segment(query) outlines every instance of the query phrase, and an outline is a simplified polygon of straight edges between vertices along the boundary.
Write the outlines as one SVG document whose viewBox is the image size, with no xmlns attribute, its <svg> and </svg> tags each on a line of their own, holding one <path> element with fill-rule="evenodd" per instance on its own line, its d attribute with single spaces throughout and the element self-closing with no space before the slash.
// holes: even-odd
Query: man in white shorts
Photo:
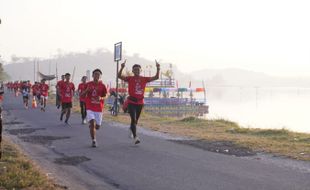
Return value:
<svg viewBox="0 0 310 190">
<path fill-rule="evenodd" d="M 95 69 L 92 74 L 93 79 L 94 80 L 89 82 L 85 85 L 87 86 L 85 90 L 80 94 L 82 95 L 86 95 L 85 102 L 86 104 L 87 118 L 86 118 L 89 123 L 90 133 L 90 135 L 92 139 L 92 147 L 97 147 L 96 136 L 96 131 L 100 128 L 102 121 L 102 114 L 104 106 L 104 98 L 106 97 L 107 91 L 106 86 L 100 81 L 99 80 L 102 74 L 101 70 L 99 69 Z"/>
</svg>

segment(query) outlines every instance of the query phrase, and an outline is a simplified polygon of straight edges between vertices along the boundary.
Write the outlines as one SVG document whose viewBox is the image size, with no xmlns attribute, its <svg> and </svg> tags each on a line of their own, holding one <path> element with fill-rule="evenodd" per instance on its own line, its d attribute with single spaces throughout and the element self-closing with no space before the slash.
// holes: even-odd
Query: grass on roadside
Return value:
<svg viewBox="0 0 310 190">
<path fill-rule="evenodd" d="M 59 189 L 53 184 L 51 180 L 46 177 L 39 169 L 34 163 L 27 159 L 25 155 L 23 155 L 17 147 L 10 143 L 6 139 L 2 143 L 2 158 L 0 161 L 0 189 L 23 189 L 50 190 L 54 190 Z"/>
<path fill-rule="evenodd" d="M 211 141 L 230 141 L 238 145 L 249 148 L 255 151 L 271 153 L 275 155 L 287 157 L 300 160 L 310 161 L 310 134 L 304 133 L 298 133 L 283 129 L 278 130 L 272 129 L 263 129 L 241 128 L 238 124 L 222 119 L 209 120 L 196 118 L 196 117 L 177 118 L 165 117 L 160 117 L 143 113 L 139 122 L 139 126 L 166 133 L 174 134 Z M 124 123 L 129 125 L 129 118 L 128 114 L 120 113 L 117 117 L 113 116 L 112 117 L 107 111 L 103 117 L 108 120 Z"/>
</svg>

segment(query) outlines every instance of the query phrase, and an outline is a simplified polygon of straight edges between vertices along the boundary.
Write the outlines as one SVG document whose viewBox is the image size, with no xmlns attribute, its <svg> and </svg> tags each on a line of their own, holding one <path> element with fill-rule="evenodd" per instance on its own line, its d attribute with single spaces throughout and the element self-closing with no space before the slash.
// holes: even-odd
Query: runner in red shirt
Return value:
<svg viewBox="0 0 310 190">
<path fill-rule="evenodd" d="M 74 84 L 71 82 L 70 81 L 70 75 L 71 74 L 67 73 L 65 75 L 65 81 L 61 83 L 59 88 L 60 92 L 61 99 L 62 103 L 62 109 L 60 119 L 61 122 L 63 119 L 63 115 L 66 114 L 65 124 L 69 125 L 68 121 L 70 117 L 72 105 L 72 99 L 74 94 L 75 88 Z"/>
<path fill-rule="evenodd" d="M 57 82 L 56 87 L 56 105 L 57 109 L 59 109 L 61 105 L 61 97 L 60 90 L 59 90 L 61 85 L 64 81 L 65 77 L 64 75 L 61 75 L 61 80 Z"/>
<path fill-rule="evenodd" d="M 86 124 L 87 123 L 86 120 L 86 114 L 87 116 L 86 108 L 85 99 L 85 95 L 82 96 L 81 93 L 85 90 L 87 86 L 86 82 L 87 78 L 86 76 L 83 76 L 81 80 L 81 82 L 78 86 L 78 91 L 80 103 L 80 107 L 82 120 L 82 124 Z"/>
<path fill-rule="evenodd" d="M 19 81 L 17 84 L 17 95 L 18 97 L 21 92 L 22 81 Z"/>
<path fill-rule="evenodd" d="M 126 60 L 125 61 L 125 62 L 121 64 L 121 68 L 119 72 L 118 73 L 118 78 L 125 81 L 126 82 L 128 82 L 128 91 L 129 95 L 127 99 L 128 103 L 128 111 L 130 115 L 131 119 L 131 122 L 130 129 L 134 138 L 134 143 L 136 144 L 140 143 L 140 139 L 137 136 L 136 132 L 136 128 L 144 103 L 144 94 L 146 83 L 153 81 L 158 79 L 159 77 L 160 64 L 155 60 L 157 69 L 156 75 L 152 77 L 146 77 L 140 76 L 141 68 L 141 66 L 137 64 L 133 65 L 132 70 L 134 74 L 134 76 L 122 76 L 122 72 L 125 66 Z"/>
<path fill-rule="evenodd" d="M 86 100 L 85 98 L 87 115 L 87 120 L 89 123 L 90 133 L 92 140 L 92 147 L 97 147 L 96 136 L 96 131 L 100 128 L 102 121 L 102 114 L 104 106 L 104 97 L 106 97 L 107 91 L 106 86 L 100 81 L 99 80 L 102 74 L 101 70 L 99 69 L 95 69 L 92 74 L 93 78 L 93 81 L 88 82 L 87 85 L 86 89 L 81 93 L 81 97 L 82 96 L 86 95 Z"/>
<path fill-rule="evenodd" d="M 41 83 L 39 86 L 40 95 L 41 111 L 44 111 L 45 112 L 46 103 L 48 98 L 48 93 L 49 87 L 46 83 L 45 85 L 46 79 L 43 79 L 42 78 Z"/>
<path fill-rule="evenodd" d="M 35 99 L 35 97 L 36 97 L 39 90 L 38 87 L 39 86 L 37 81 L 36 83 L 35 81 L 34 85 L 31 86 L 33 87 L 31 87 L 33 99 Z"/>
<path fill-rule="evenodd" d="M 15 81 L 13 85 L 14 92 L 16 97 L 19 95 L 19 81 Z"/>
<path fill-rule="evenodd" d="M 38 100 L 39 101 L 40 101 L 39 83 L 37 82 L 35 82 L 32 86 L 31 88 L 32 92 L 32 100 L 34 104 L 35 102 L 35 105 L 37 105 L 37 101 Z M 37 100 L 36 100 L 36 97 L 37 99 Z"/>
</svg>

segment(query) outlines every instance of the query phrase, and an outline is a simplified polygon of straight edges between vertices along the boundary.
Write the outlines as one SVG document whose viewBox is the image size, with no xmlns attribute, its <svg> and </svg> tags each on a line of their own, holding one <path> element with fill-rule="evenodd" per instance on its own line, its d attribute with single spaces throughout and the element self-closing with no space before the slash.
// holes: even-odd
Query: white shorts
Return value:
<svg viewBox="0 0 310 190">
<path fill-rule="evenodd" d="M 43 99 L 47 100 L 48 98 L 48 96 L 45 96 L 42 95 L 40 96 L 42 100 Z"/>
<path fill-rule="evenodd" d="M 86 118 L 88 122 L 89 122 L 94 119 L 96 121 L 96 125 L 97 125 L 101 126 L 102 120 L 102 112 L 96 112 L 89 110 L 85 110 L 87 111 L 87 115 L 86 117 L 88 118 Z"/>
</svg>

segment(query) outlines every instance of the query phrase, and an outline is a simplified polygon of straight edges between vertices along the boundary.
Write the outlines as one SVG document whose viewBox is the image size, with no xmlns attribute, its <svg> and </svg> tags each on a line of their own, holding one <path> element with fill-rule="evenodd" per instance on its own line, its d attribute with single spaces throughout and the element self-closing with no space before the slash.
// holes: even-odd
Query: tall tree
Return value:
<svg viewBox="0 0 310 190">
<path fill-rule="evenodd" d="M 0 63 L 0 81 L 2 81 L 9 78 L 6 72 L 4 71 L 2 63 Z"/>
</svg>

